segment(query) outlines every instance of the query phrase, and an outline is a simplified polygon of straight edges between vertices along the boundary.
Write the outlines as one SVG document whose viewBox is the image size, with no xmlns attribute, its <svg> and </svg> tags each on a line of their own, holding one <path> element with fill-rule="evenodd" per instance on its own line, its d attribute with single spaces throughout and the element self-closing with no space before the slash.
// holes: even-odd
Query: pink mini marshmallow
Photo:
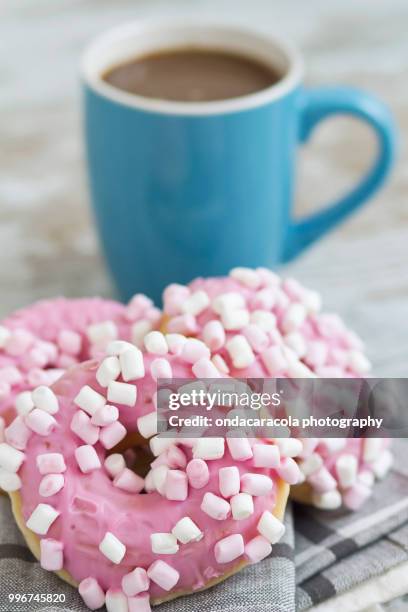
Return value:
<svg viewBox="0 0 408 612">
<path fill-rule="evenodd" d="M 205 343 L 212 352 L 214 352 L 218 350 L 224 346 L 226 337 L 224 329 L 220 321 L 216 320 L 211 320 L 204 325 L 202 332 L 202 338 Z"/>
<path fill-rule="evenodd" d="M 230 504 L 224 499 L 210 492 L 206 492 L 203 498 L 201 505 L 201 510 L 212 518 L 216 520 L 224 520 L 230 515 L 231 509 Z"/>
<path fill-rule="evenodd" d="M 94 425 L 104 427 L 109 425 L 113 423 L 118 420 L 119 416 L 119 411 L 117 407 L 112 405 L 106 404 L 95 411 L 91 418 L 91 423 Z"/>
<path fill-rule="evenodd" d="M 118 421 L 116 421 L 110 425 L 103 427 L 100 431 L 100 441 L 104 448 L 109 449 L 113 448 L 117 444 L 126 436 L 127 432 L 126 428 Z"/>
<path fill-rule="evenodd" d="M 6 398 L 10 395 L 11 390 L 11 386 L 9 383 L 0 381 L 0 401 Z"/>
<path fill-rule="evenodd" d="M 196 320 L 194 316 L 190 314 L 183 315 L 177 316 L 168 321 L 167 325 L 167 329 L 168 333 L 176 333 L 186 335 L 190 335 L 196 333 L 198 328 Z"/>
<path fill-rule="evenodd" d="M 248 542 L 245 546 L 245 554 L 250 562 L 251 563 L 257 563 L 265 558 L 270 554 L 272 550 L 272 546 L 268 540 L 264 536 L 260 535 L 254 538 Z"/>
<path fill-rule="evenodd" d="M 289 457 L 284 457 L 281 461 L 277 471 L 281 479 L 291 485 L 298 483 L 301 478 L 301 473 L 300 469 L 298 465 L 293 458 Z"/>
<path fill-rule="evenodd" d="M 82 472 L 86 474 L 92 471 L 101 467 L 101 463 L 97 454 L 93 446 L 88 445 L 84 445 L 76 448 L 75 453 L 75 457 L 79 467 Z"/>
<path fill-rule="evenodd" d="M 255 496 L 263 496 L 269 494 L 272 490 L 273 486 L 273 482 L 270 477 L 265 475 L 252 473 L 247 473 L 242 475 L 241 480 L 241 491 L 249 494 Z"/>
<path fill-rule="evenodd" d="M 210 359 L 206 357 L 203 357 L 197 361 L 192 367 L 193 374 L 198 378 L 209 379 L 220 378 L 220 372 Z"/>
<path fill-rule="evenodd" d="M 62 542 L 54 539 L 44 538 L 40 540 L 40 563 L 42 568 L 48 571 L 60 571 L 63 567 L 63 552 L 64 546 Z"/>
<path fill-rule="evenodd" d="M 24 355 L 21 360 L 21 367 L 27 371 L 33 368 L 44 368 L 48 363 L 48 357 L 46 353 L 37 348 L 32 348 L 29 352 Z"/>
<path fill-rule="evenodd" d="M 267 468 L 274 469 L 278 467 L 280 463 L 280 453 L 278 445 L 257 444 L 252 447 L 253 457 L 253 465 L 258 468 Z"/>
<path fill-rule="evenodd" d="M 38 408 L 34 408 L 29 414 L 25 416 L 25 424 L 33 431 L 39 435 L 44 436 L 48 436 L 56 425 L 56 421 L 54 417 L 50 414 Z"/>
<path fill-rule="evenodd" d="M 105 601 L 105 595 L 102 589 L 95 578 L 89 577 L 83 580 L 82 580 L 78 587 L 78 590 L 84 602 L 88 608 L 92 610 L 96 610 L 100 608 L 104 605 Z"/>
<path fill-rule="evenodd" d="M 182 468 L 182 469 L 186 468 L 187 460 L 185 455 L 183 451 L 177 446 L 173 445 L 167 449 L 166 453 L 167 465 L 171 468 Z"/>
<path fill-rule="evenodd" d="M 269 341 L 268 335 L 256 324 L 250 324 L 242 330 L 242 333 L 249 343 L 251 347 L 255 352 L 260 353 L 268 347 Z"/>
<path fill-rule="evenodd" d="M 165 495 L 167 499 L 177 501 L 183 501 L 187 499 L 188 493 L 188 483 L 187 474 L 183 471 L 179 470 L 175 470 L 169 469 L 166 476 L 165 487 Z"/>
<path fill-rule="evenodd" d="M 28 440 L 32 433 L 30 429 L 26 426 L 25 421 L 23 416 L 19 415 L 12 422 L 4 431 L 4 435 L 6 440 L 10 445 L 19 450 L 25 450 Z"/>
<path fill-rule="evenodd" d="M 181 334 L 174 333 L 172 334 L 166 334 L 166 339 L 170 353 L 177 355 L 181 353 L 183 347 L 186 341 L 186 337 Z"/>
<path fill-rule="evenodd" d="M 21 383 L 23 381 L 23 377 L 20 371 L 16 367 L 12 366 L 7 366 L 0 369 L 0 382 L 4 383 L 8 383 L 11 387 Z"/>
<path fill-rule="evenodd" d="M 170 591 L 177 583 L 179 581 L 180 575 L 178 571 L 165 562 L 161 560 L 157 560 L 150 565 L 147 571 L 148 577 L 156 584 L 166 591 Z"/>
<path fill-rule="evenodd" d="M 263 362 L 268 373 L 272 376 L 276 375 L 276 373 L 286 370 L 287 366 L 287 361 L 284 355 L 280 346 L 272 346 L 267 349 L 261 354 L 261 358 Z"/>
<path fill-rule="evenodd" d="M 57 339 L 57 343 L 62 352 L 71 355 L 76 355 L 80 354 L 82 341 L 81 336 L 77 333 L 71 330 L 61 330 L 58 335 Z"/>
<path fill-rule="evenodd" d="M 44 453 L 46 454 L 37 455 L 36 460 L 37 467 L 41 475 L 52 474 L 52 473 L 57 474 L 66 471 L 66 466 L 63 455 L 59 453 Z"/>
<path fill-rule="evenodd" d="M 227 437 L 227 445 L 232 458 L 238 461 L 244 461 L 248 459 L 252 458 L 253 454 L 251 446 L 247 438 L 241 438 Z"/>
<path fill-rule="evenodd" d="M 305 363 L 310 367 L 315 368 L 321 367 L 325 365 L 328 355 L 328 350 L 327 346 L 324 342 L 320 341 L 313 341 L 308 343 L 307 348 L 306 354 L 304 358 Z"/>
<path fill-rule="evenodd" d="M 345 506 L 349 509 L 354 511 L 361 507 L 366 500 L 371 496 L 372 492 L 372 488 L 368 486 L 363 483 L 357 481 L 353 486 L 346 490 L 343 494 L 343 502 Z"/>
<path fill-rule="evenodd" d="M 132 597 L 140 593 L 149 589 L 150 580 L 145 569 L 140 567 L 137 567 L 132 571 L 124 576 L 121 583 L 122 589 L 128 597 Z"/>
<path fill-rule="evenodd" d="M 175 283 L 172 283 L 166 287 L 163 293 L 163 299 L 164 309 L 167 314 L 173 316 L 178 314 L 182 311 L 182 307 L 184 303 L 190 296 L 190 289 L 186 286 Z"/>
<path fill-rule="evenodd" d="M 91 419 L 85 412 L 81 410 L 77 410 L 74 415 L 71 421 L 70 427 L 71 431 L 75 433 L 81 440 L 87 444 L 92 445 L 96 444 L 99 438 L 100 429 L 91 423 Z"/>
<path fill-rule="evenodd" d="M 265 310 L 270 311 L 275 304 L 276 300 L 276 291 L 268 288 L 264 288 L 256 292 L 254 296 L 250 300 L 249 304 L 252 310 Z"/>
<path fill-rule="evenodd" d="M 219 479 L 219 487 L 221 495 L 226 498 L 231 497 L 239 493 L 240 489 L 240 474 L 238 468 L 235 466 L 226 467 L 220 468 L 218 473 Z"/>
<path fill-rule="evenodd" d="M 43 370 L 38 368 L 31 368 L 27 375 L 27 382 L 29 386 L 33 388 L 44 385 L 49 385 L 49 375 L 47 370 Z"/>
<path fill-rule="evenodd" d="M 126 466 L 124 456 L 115 452 L 114 454 L 110 455 L 106 458 L 104 462 L 104 466 L 110 476 L 114 477 L 120 474 L 124 470 Z"/>
<path fill-rule="evenodd" d="M 323 465 L 319 470 L 308 476 L 307 480 L 316 493 L 325 493 L 329 491 L 335 490 L 337 488 L 337 484 L 336 480 L 326 468 Z"/>
<path fill-rule="evenodd" d="M 128 612 L 151 612 L 150 599 L 149 594 L 144 594 L 128 598 Z"/>
<path fill-rule="evenodd" d="M 34 340 L 33 335 L 29 331 L 22 329 L 15 329 L 11 334 L 6 342 L 5 351 L 7 354 L 15 357 L 23 355 L 27 352 L 32 345 Z"/>
<path fill-rule="evenodd" d="M 152 300 L 143 294 L 135 294 L 131 299 L 127 305 L 125 315 L 127 320 L 131 322 L 135 321 L 139 319 L 144 315 L 146 310 L 150 309 L 153 305 Z"/>
<path fill-rule="evenodd" d="M 195 338 L 188 338 L 185 343 L 182 350 L 181 354 L 181 358 L 188 363 L 194 364 L 198 361 L 203 358 L 210 358 L 211 354 L 209 348 L 202 341 Z"/>
<path fill-rule="evenodd" d="M 167 359 L 161 358 L 157 358 L 152 361 L 150 368 L 152 378 L 156 381 L 159 379 L 172 379 L 172 369 L 170 364 Z"/>
<path fill-rule="evenodd" d="M 244 543 L 243 538 L 241 534 L 234 534 L 222 539 L 217 542 L 214 548 L 214 553 L 217 563 L 223 564 L 228 563 L 236 559 L 244 553 Z"/>
<path fill-rule="evenodd" d="M 190 486 L 195 489 L 199 489 L 204 487 L 209 481 L 209 470 L 207 465 L 205 461 L 201 459 L 193 459 L 187 464 L 186 471 L 187 475 Z"/>
<path fill-rule="evenodd" d="M 124 468 L 119 474 L 115 476 L 113 481 L 113 485 L 119 488 L 128 492 L 135 493 L 139 493 L 144 487 L 144 479 L 138 475 L 128 468 Z"/>
<path fill-rule="evenodd" d="M 39 486 L 39 492 L 40 496 L 45 497 L 49 497 L 59 492 L 64 486 L 65 480 L 63 474 L 46 474 L 42 479 Z"/>
</svg>

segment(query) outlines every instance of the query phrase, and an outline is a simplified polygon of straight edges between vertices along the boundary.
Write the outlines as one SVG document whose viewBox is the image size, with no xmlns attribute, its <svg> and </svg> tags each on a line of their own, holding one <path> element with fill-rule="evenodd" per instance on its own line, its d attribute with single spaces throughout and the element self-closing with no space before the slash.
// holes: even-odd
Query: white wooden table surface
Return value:
<svg viewBox="0 0 408 612">
<path fill-rule="evenodd" d="M 406 0 L 373 0 L 357 3 L 350 0 L 310 0 L 306 2 L 258 0 L 173 0 L 168 2 L 155 0 L 81 0 L 19 0 L 3 0 L 1 5 L 0 102 L 0 316 L 41 297 L 63 294 L 70 296 L 97 294 L 108 295 L 113 291 L 100 258 L 89 211 L 80 123 L 80 101 L 77 68 L 81 49 L 91 37 L 109 27 L 140 16 L 196 13 L 226 17 L 288 36 L 305 52 L 308 85 L 346 83 L 366 88 L 380 95 L 393 109 L 402 135 L 400 157 L 390 182 L 367 207 L 289 267 L 289 273 L 322 292 L 327 309 L 339 311 L 364 339 L 378 375 L 398 376 L 408 374 L 408 205 L 408 172 L 406 138 L 408 131 L 408 38 L 406 34 L 408 7 Z M 298 211 L 312 210 L 353 183 L 371 159 L 373 139 L 366 129 L 340 118 L 319 127 L 310 146 L 302 152 L 296 206 Z"/>
</svg>

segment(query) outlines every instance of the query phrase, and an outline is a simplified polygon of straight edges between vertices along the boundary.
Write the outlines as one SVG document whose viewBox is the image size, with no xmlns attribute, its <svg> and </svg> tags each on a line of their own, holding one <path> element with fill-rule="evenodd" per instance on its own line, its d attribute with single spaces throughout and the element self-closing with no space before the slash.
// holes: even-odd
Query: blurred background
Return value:
<svg viewBox="0 0 408 612">
<path fill-rule="evenodd" d="M 285 273 L 322 292 L 326 310 L 337 310 L 364 339 L 377 376 L 406 376 L 408 372 L 408 171 L 406 139 L 408 132 L 408 5 L 406 0 L 363 0 L 358 3 L 348 0 L 310 0 L 306 3 L 290 0 L 61 0 L 1 1 L 0 107 L 0 317 L 36 299 L 63 294 L 67 296 L 113 295 L 113 289 L 100 256 L 89 206 L 81 128 L 81 107 L 78 66 L 82 50 L 92 37 L 110 27 L 140 17 L 171 15 L 221 17 L 289 37 L 304 52 L 307 85 L 352 84 L 377 94 L 392 108 L 400 131 L 400 152 L 394 173 L 384 189 L 363 210 L 285 269 Z M 367 129 L 351 120 L 341 118 L 324 123 L 316 131 L 311 143 L 300 152 L 301 161 L 297 187 L 296 214 L 300 215 L 325 203 L 356 181 L 373 157 L 373 138 Z"/>
</svg>

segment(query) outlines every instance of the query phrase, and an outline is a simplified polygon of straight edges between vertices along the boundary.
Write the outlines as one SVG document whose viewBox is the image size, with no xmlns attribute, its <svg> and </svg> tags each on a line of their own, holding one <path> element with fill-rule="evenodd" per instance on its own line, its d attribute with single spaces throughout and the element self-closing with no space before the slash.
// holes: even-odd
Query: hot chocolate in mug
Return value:
<svg viewBox="0 0 408 612">
<path fill-rule="evenodd" d="M 186 283 L 198 276 L 223 275 L 236 266 L 275 266 L 293 258 L 366 201 L 380 186 L 392 166 L 395 139 L 393 121 L 387 108 L 373 96 L 354 88 L 338 87 L 305 88 L 302 83 L 303 65 L 300 55 L 285 41 L 241 27 L 171 20 L 139 22 L 119 27 L 97 38 L 88 48 L 83 57 L 82 72 L 85 101 L 85 134 L 92 201 L 104 253 L 122 299 L 140 291 L 159 301 L 162 290 L 170 282 Z M 144 97 L 116 87 L 103 78 L 109 70 L 136 58 L 183 48 L 209 50 L 246 57 L 279 72 L 280 78 L 270 86 L 246 95 L 211 101 L 180 101 Z M 321 120 L 336 114 L 352 115 L 369 124 L 376 134 L 378 147 L 377 157 L 367 173 L 351 191 L 315 214 L 299 220 L 292 217 L 297 150 Z"/>
</svg>

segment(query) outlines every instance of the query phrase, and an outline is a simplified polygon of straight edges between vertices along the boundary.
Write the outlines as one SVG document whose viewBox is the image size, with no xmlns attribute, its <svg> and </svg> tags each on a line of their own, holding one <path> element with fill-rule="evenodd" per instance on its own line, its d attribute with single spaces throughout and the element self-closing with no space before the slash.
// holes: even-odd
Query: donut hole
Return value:
<svg viewBox="0 0 408 612">
<path fill-rule="evenodd" d="M 150 449 L 150 447 L 146 440 L 136 433 L 130 433 L 115 447 L 108 454 L 119 453 L 124 457 L 127 467 L 143 478 L 145 478 L 150 469 L 150 464 L 155 458 Z"/>
</svg>

